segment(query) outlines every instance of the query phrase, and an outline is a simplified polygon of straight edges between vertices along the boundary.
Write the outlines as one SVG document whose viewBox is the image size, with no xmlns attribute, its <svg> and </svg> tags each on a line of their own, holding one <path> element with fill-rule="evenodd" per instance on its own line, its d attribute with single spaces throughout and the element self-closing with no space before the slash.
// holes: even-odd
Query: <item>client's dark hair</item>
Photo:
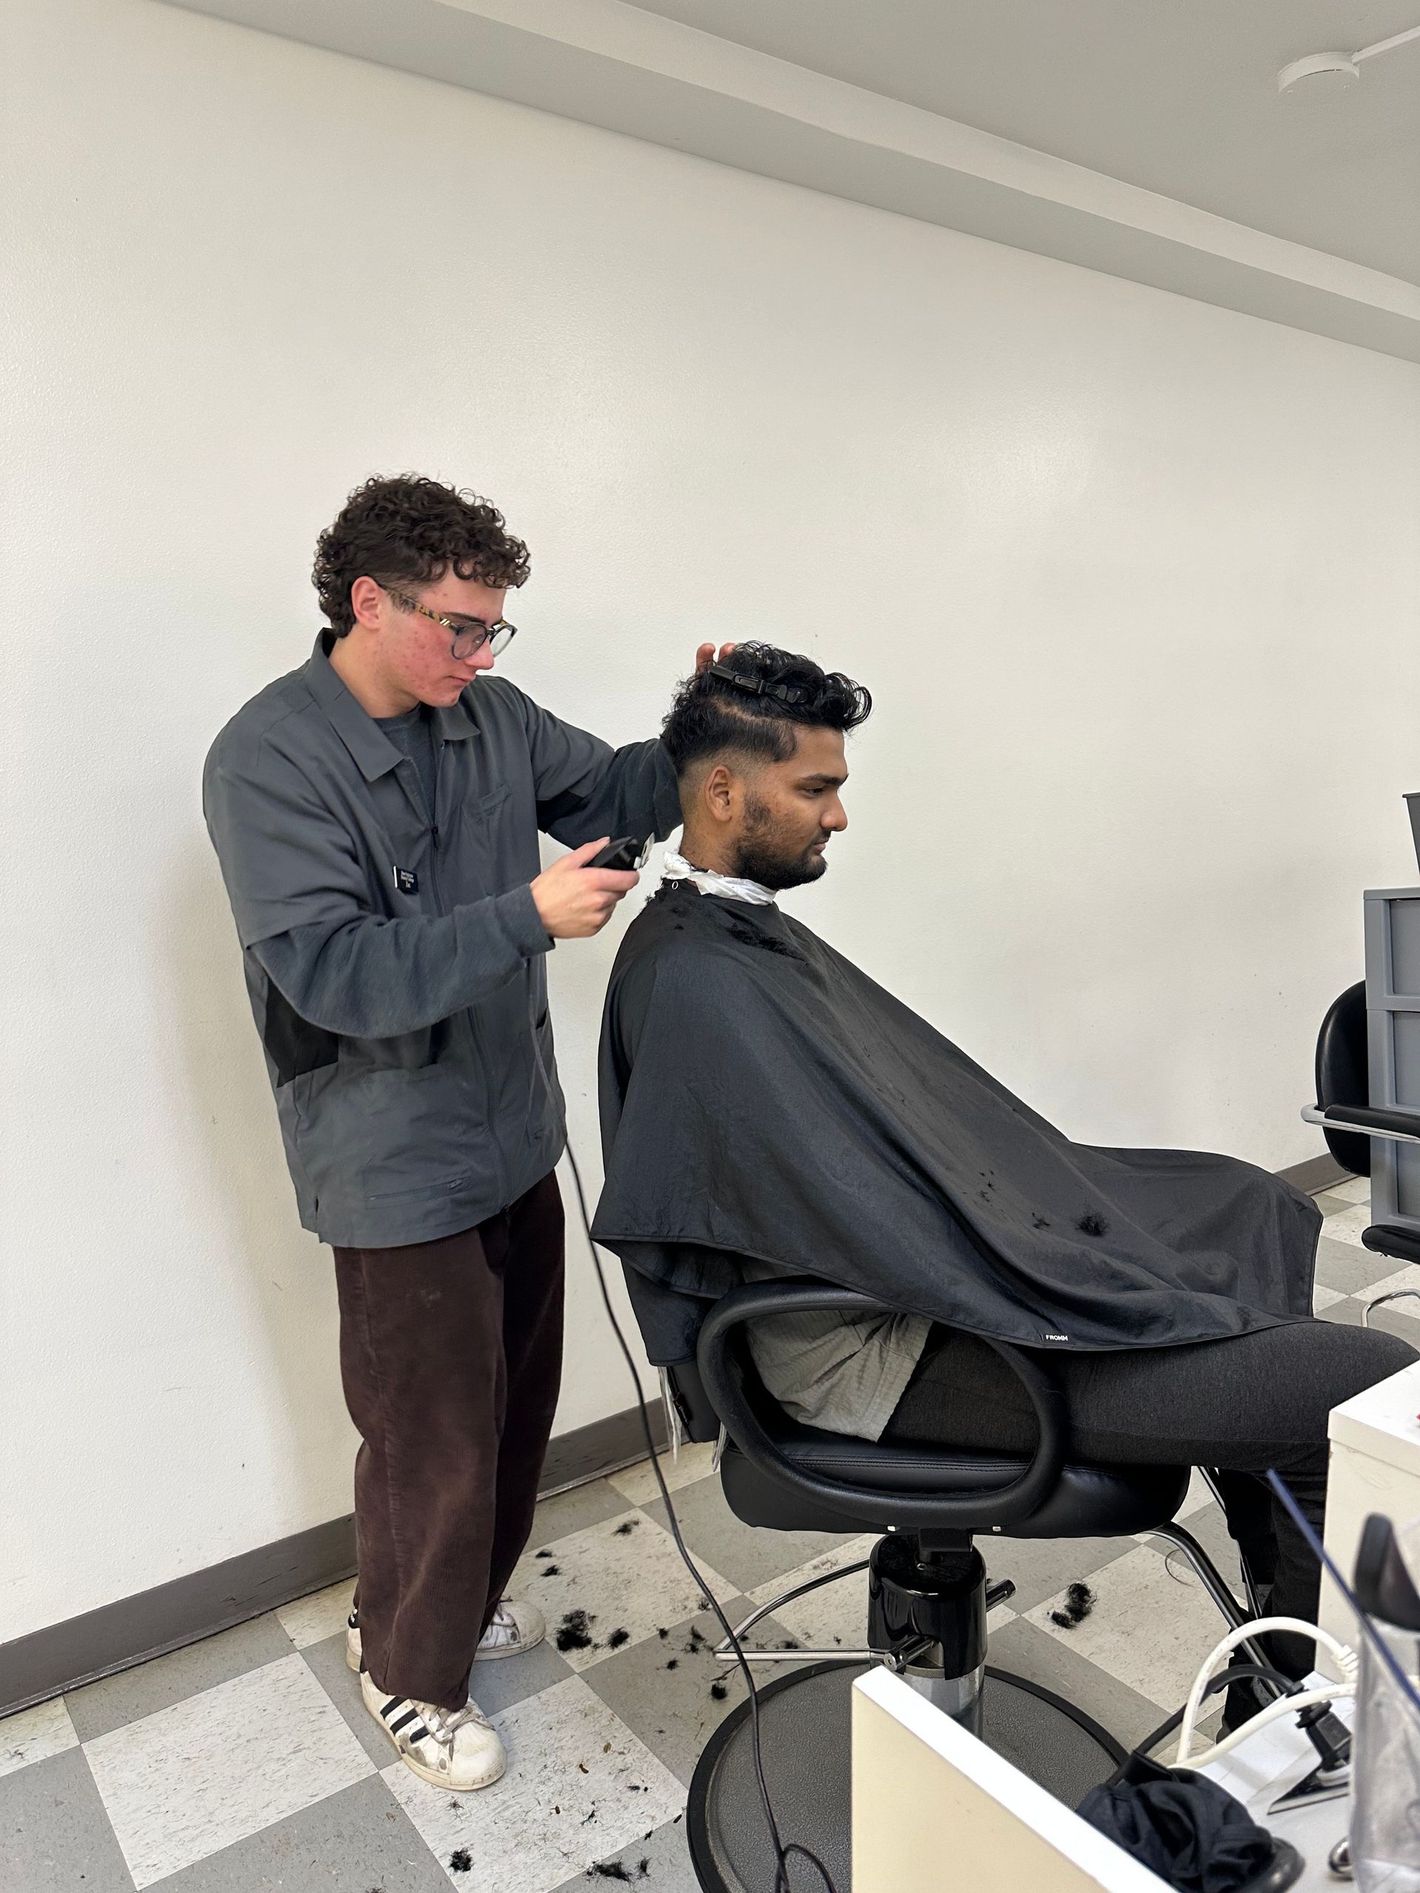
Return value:
<svg viewBox="0 0 1420 1893">
<path fill-rule="evenodd" d="M 354 580 L 366 574 L 385 586 L 407 587 L 441 580 L 451 567 L 460 579 L 473 579 L 496 590 L 521 586 L 530 570 L 526 544 L 506 532 L 502 514 L 486 500 L 420 475 L 370 478 L 350 495 L 338 518 L 319 537 L 312 579 L 323 611 L 337 637 L 344 637 L 355 624 L 350 595 Z"/>
<path fill-rule="evenodd" d="M 841 673 L 826 673 L 810 659 L 760 643 L 738 644 L 726 661 L 689 678 L 680 686 L 664 725 L 663 739 L 680 778 L 699 760 L 732 749 L 764 761 L 786 762 L 796 749 L 795 725 L 833 728 L 845 732 L 858 727 L 872 711 L 870 691 Z"/>
</svg>

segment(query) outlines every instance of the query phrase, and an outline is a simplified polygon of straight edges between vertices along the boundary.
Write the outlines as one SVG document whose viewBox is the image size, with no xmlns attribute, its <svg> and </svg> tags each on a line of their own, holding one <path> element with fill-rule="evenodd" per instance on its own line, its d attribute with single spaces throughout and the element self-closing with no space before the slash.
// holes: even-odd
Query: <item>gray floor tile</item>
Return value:
<svg viewBox="0 0 1420 1893">
<path fill-rule="evenodd" d="M 1088 1581 L 1092 1574 L 1135 1548 L 1134 1538 L 1090 1538 L 1055 1540 L 1027 1540 L 983 1535 L 976 1542 L 986 1563 L 989 1583 L 1010 1579 L 1016 1584 L 1016 1594 L 1007 1601 L 1010 1609 L 1022 1614 L 1075 1581 Z"/>
<path fill-rule="evenodd" d="M 1320 1318 L 1345 1325 L 1358 1326 L 1362 1325 L 1363 1303 L 1355 1297 L 1346 1297 L 1321 1312 Z"/>
<path fill-rule="evenodd" d="M 634 1881 L 646 1880 L 647 1893 L 699 1893 L 699 1884 L 691 1866 L 685 1834 L 684 1819 L 658 1828 L 644 1838 L 596 1863 L 605 1866 L 618 1861 Z M 589 1880 L 584 1872 L 566 1881 L 553 1893 L 588 1893 L 588 1887 L 611 1884 L 602 1878 Z"/>
<path fill-rule="evenodd" d="M 0 1778 L 0 1885 L 9 1893 L 104 1893 L 133 1893 L 134 1885 L 81 1749 L 74 1748 Z"/>
<path fill-rule="evenodd" d="M 395 1750 L 363 1705 L 358 1676 L 347 1668 L 345 1660 L 345 1636 L 342 1632 L 300 1650 L 300 1654 L 377 1769 L 383 1769 L 395 1758 Z"/>
<path fill-rule="evenodd" d="M 1316 1276 L 1319 1283 L 1347 1295 L 1359 1294 L 1371 1284 L 1394 1272 L 1394 1261 L 1357 1245 L 1329 1239 L 1324 1230 L 1319 1243 Z"/>
<path fill-rule="evenodd" d="M 542 1501 L 537 1507 L 528 1549 L 548 1547 L 557 1539 L 633 1509 L 630 1501 L 603 1478 Z"/>
<path fill-rule="evenodd" d="M 269 1614 L 70 1693 L 64 1700 L 81 1742 L 86 1742 L 292 1653 L 291 1641 L 273 1614 Z"/>
<path fill-rule="evenodd" d="M 541 1644 L 515 1657 L 475 1663 L 470 1679 L 471 1694 L 486 1714 L 493 1715 L 564 1680 L 575 1672 L 557 1651 L 550 1637 Z"/>
<path fill-rule="evenodd" d="M 256 1893 L 257 1889 L 280 1889 L 282 1893 L 448 1893 L 449 1879 L 379 1776 L 371 1776 L 155 1884 L 155 1893 Z"/>
<path fill-rule="evenodd" d="M 666 1767 L 687 1783 L 713 1730 L 746 1694 L 738 1668 L 719 1664 L 710 1651 L 722 1634 L 713 1613 L 707 1612 L 669 1628 L 666 1639 L 654 1635 L 582 1673 L 585 1681 Z M 772 1618 L 766 1618 L 748 1640 L 781 1646 L 788 1636 Z M 721 1600 L 731 1625 L 750 1613 L 753 1604 L 741 1596 Z M 727 1692 L 721 1700 L 711 1694 L 711 1685 L 722 1681 Z M 760 1681 L 769 1680 L 779 1669 L 760 1671 Z M 695 1645 L 692 1628 L 704 1641 Z"/>
<path fill-rule="evenodd" d="M 1335 1214 L 1345 1213 L 1357 1206 L 1344 1198 L 1327 1192 L 1316 1194 L 1314 1200 L 1325 1218 Z"/>
<path fill-rule="evenodd" d="M 1393 1335 L 1405 1341 L 1413 1348 L 1420 1350 L 1420 1323 L 1415 1316 L 1398 1313 L 1396 1308 L 1407 1306 L 1402 1303 L 1379 1308 L 1371 1318 L 1369 1325 Z M 1348 1297 L 1326 1310 L 1322 1318 L 1353 1326 L 1364 1326 L 1365 1302 L 1364 1295 L 1357 1297 Z M 1410 1307 L 1420 1307 L 1420 1304 L 1410 1303 Z"/>
<path fill-rule="evenodd" d="M 684 1539 L 693 1556 L 700 1556 L 744 1593 L 806 1563 L 857 1534 L 841 1533 L 785 1532 L 748 1527 L 729 1510 L 718 1479 L 704 1479 L 672 1495 Z M 667 1526 L 665 1502 L 658 1499 L 643 1509 L 662 1526 Z"/>
<path fill-rule="evenodd" d="M 1166 1711 L 1029 1622 L 1017 1618 L 994 1633 L 988 1641 L 988 1663 L 1054 1691 L 1098 1721 L 1121 1743 L 1130 1748 L 1163 1721 Z"/>
</svg>

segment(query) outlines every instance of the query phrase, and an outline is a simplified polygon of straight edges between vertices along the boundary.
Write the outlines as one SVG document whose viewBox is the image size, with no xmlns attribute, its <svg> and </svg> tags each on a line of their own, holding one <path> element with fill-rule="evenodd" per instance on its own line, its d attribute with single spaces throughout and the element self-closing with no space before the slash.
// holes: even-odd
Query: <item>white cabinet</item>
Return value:
<svg viewBox="0 0 1420 1893">
<path fill-rule="evenodd" d="M 1329 1419 L 1330 1463 L 1324 1540 L 1328 1551 L 1349 1583 L 1353 1578 L 1356 1552 L 1365 1518 L 1372 1513 L 1384 1514 L 1399 1528 L 1420 1517 L 1420 1366 L 1420 1361 L 1333 1409 Z M 1358 1633 L 1353 1615 L 1330 1578 L 1324 1574 L 1319 1622 L 1344 1642 L 1356 1648 Z M 1331 1673 L 1325 1651 L 1319 1653 L 1319 1666 Z"/>
</svg>

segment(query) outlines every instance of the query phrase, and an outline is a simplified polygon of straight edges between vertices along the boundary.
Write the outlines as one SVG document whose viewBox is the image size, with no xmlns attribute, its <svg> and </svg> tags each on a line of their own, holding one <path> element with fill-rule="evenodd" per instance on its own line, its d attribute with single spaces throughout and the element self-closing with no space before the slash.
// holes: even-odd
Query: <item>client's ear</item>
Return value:
<svg viewBox="0 0 1420 1893">
<path fill-rule="evenodd" d="M 707 773 L 702 789 L 703 802 L 708 814 L 716 821 L 723 823 L 735 820 L 738 800 L 737 790 L 739 786 L 737 779 L 725 763 L 716 763 Z"/>
</svg>

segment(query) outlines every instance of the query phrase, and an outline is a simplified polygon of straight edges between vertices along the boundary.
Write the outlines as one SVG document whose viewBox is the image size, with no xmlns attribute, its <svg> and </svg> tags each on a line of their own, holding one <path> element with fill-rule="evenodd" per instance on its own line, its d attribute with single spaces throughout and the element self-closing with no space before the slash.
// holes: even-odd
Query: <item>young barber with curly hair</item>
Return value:
<svg viewBox="0 0 1420 1893">
<path fill-rule="evenodd" d="M 674 767 L 658 738 L 615 749 L 541 708 L 492 667 L 515 635 L 503 605 L 529 574 L 529 554 L 490 503 L 423 477 L 367 480 L 319 539 L 313 578 L 327 623 L 306 663 L 257 694 L 220 733 L 206 761 L 203 805 L 234 913 L 302 1222 L 334 1248 L 345 1398 L 362 1439 L 354 1472 L 359 1584 L 346 1647 L 367 1707 L 416 1776 L 452 1791 L 489 1786 L 505 1769 L 501 1740 L 468 1695 L 472 1663 L 524 1652 L 545 1634 L 538 1612 L 503 1595 L 528 1534 L 560 1380 L 564 1218 L 553 1170 L 566 1140 L 547 1013 L 545 958 L 557 941 L 596 935 L 638 877 L 588 865 L 608 837 L 666 835 L 681 820 Z M 538 832 L 573 851 L 541 871 Z M 541 1082 L 535 1040 L 555 1096 Z"/>
</svg>

